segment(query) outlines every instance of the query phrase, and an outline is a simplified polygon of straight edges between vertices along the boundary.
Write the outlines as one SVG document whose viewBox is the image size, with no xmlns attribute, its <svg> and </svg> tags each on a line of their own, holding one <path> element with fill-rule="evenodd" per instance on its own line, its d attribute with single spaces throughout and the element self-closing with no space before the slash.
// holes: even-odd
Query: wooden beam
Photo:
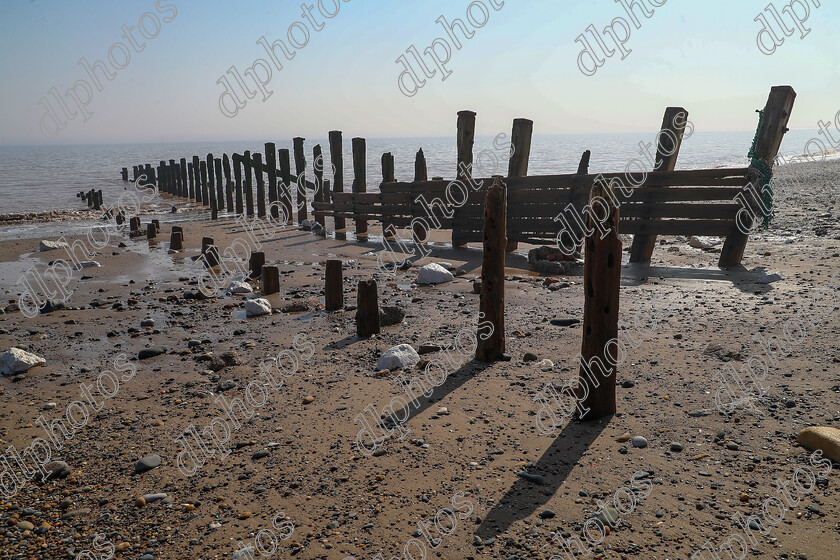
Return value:
<svg viewBox="0 0 840 560">
<path fill-rule="evenodd" d="M 471 178 L 473 174 L 472 166 L 473 162 L 473 149 L 475 132 L 476 112 L 465 110 L 458 112 L 457 127 L 457 164 L 456 177 L 466 185 L 468 184 L 465 179 Z M 459 231 L 457 226 L 452 230 L 451 239 L 453 248 L 466 246 L 466 243 L 459 239 Z M 458 212 L 456 207 L 455 212 L 455 216 L 457 219 Z"/>
<path fill-rule="evenodd" d="M 791 86 L 774 86 L 771 90 L 765 107 L 762 120 L 757 135 L 754 152 L 755 158 L 771 171 L 784 135 L 788 131 L 787 126 L 796 96 L 795 92 Z M 724 268 L 737 266 L 741 263 L 748 238 L 747 234 L 735 227 L 726 238 L 719 259 L 719 267 Z M 750 182 L 760 187 L 754 190 L 760 193 L 763 181 L 761 173 L 751 165 L 749 178 Z M 749 219 L 749 226 L 752 227 L 752 219 Z"/>
<path fill-rule="evenodd" d="M 305 169 L 306 165 L 304 151 L 304 143 L 305 139 L 301 137 L 294 137 L 293 142 L 294 158 L 295 162 L 297 190 L 297 200 L 296 198 L 298 223 L 302 223 L 308 216 L 306 195 L 305 186 Z"/>
<path fill-rule="evenodd" d="M 288 149 L 278 149 L 278 161 L 280 177 L 280 183 L 279 194 L 281 205 L 284 210 L 286 224 L 291 224 L 294 218 L 293 209 L 293 204 L 291 192 L 291 174 L 290 153 Z"/>
<path fill-rule="evenodd" d="M 343 147 L 342 146 L 342 131 L 329 131 L 329 141 L 331 161 L 334 170 L 333 181 L 333 193 L 342 193 L 344 189 Z M 345 230 L 346 226 L 345 219 L 336 217 L 334 221 L 337 239 L 346 239 L 346 234 Z"/>
<path fill-rule="evenodd" d="M 522 177 L 527 176 L 532 134 L 533 130 L 533 121 L 526 119 L 520 118 L 514 120 L 512 129 L 511 140 L 511 144 L 513 148 L 513 154 L 511 154 L 508 163 L 508 177 Z M 518 243 L 514 241 L 508 241 L 506 252 L 514 252 L 518 247 Z"/>
<path fill-rule="evenodd" d="M 352 139 L 352 151 L 354 174 L 353 186 L 352 191 L 355 193 L 362 193 L 366 192 L 366 143 L 364 138 L 357 137 Z M 366 220 L 362 219 L 355 219 L 356 238 L 365 242 L 368 237 L 368 224 Z"/>
<path fill-rule="evenodd" d="M 480 321 L 487 321 L 492 325 L 493 331 L 488 337 L 478 336 L 475 359 L 484 362 L 492 362 L 501 358 L 505 351 L 505 294 L 504 287 L 505 249 L 507 245 L 506 226 L 507 205 L 506 200 L 506 188 L 497 177 L 487 193 L 483 228 L 484 234 L 483 254 L 481 274 L 482 282 L 479 307 L 480 311 L 479 315 Z"/>
<path fill-rule="evenodd" d="M 605 224 L 609 229 L 605 237 L 597 234 L 588 236 L 585 241 L 584 282 L 584 312 L 581 363 L 577 393 L 582 420 L 595 420 L 616 413 L 617 346 L 619 305 L 622 247 L 619 235 L 619 209 L 613 202 L 609 202 L 609 216 Z M 592 186 L 590 201 L 598 197 L 610 201 L 614 198 L 607 192 L 610 187 L 602 181 Z M 596 225 L 591 216 L 587 216 L 587 226 L 591 228 Z"/>
<path fill-rule="evenodd" d="M 685 127 L 688 120 L 688 111 L 681 107 L 668 107 L 665 111 L 660 131 L 657 137 L 657 148 L 654 171 L 660 171 L 669 172 L 675 169 Z M 636 234 L 633 240 L 630 253 L 630 262 L 637 263 L 650 261 L 656 244 L 656 236 Z M 658 188 L 667 188 L 666 185 Z"/>
</svg>

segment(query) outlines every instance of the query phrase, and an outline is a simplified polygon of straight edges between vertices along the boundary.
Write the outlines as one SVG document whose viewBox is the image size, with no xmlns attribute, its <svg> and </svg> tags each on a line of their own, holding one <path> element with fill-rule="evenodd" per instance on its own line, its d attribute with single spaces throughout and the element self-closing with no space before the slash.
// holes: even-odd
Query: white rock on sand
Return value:
<svg viewBox="0 0 840 560">
<path fill-rule="evenodd" d="M 262 298 L 247 300 L 245 306 L 246 317 L 252 317 L 270 314 L 272 309 L 269 300 Z"/>
<path fill-rule="evenodd" d="M 454 278 L 453 274 L 440 265 L 435 263 L 431 263 L 424 266 L 419 269 L 417 283 L 420 284 L 437 284 L 447 282 L 453 280 Z"/>
<path fill-rule="evenodd" d="M 40 251 L 43 252 L 58 249 L 67 248 L 68 244 L 64 242 L 43 240 L 40 243 Z"/>
<path fill-rule="evenodd" d="M 721 243 L 719 238 L 706 236 L 692 236 L 689 240 L 689 246 L 700 249 L 709 249 L 720 244 Z"/>
<path fill-rule="evenodd" d="M 391 348 L 382 355 L 379 359 L 377 365 L 377 370 L 389 369 L 387 370 L 403 369 L 409 367 L 418 363 L 420 359 L 419 355 L 411 345 L 405 344 L 401 344 Z"/>
<path fill-rule="evenodd" d="M 11 375 L 28 371 L 32 367 L 40 365 L 45 365 L 46 362 L 44 358 L 17 348 L 11 348 L 0 356 L 0 374 L 5 375 Z"/>
<path fill-rule="evenodd" d="M 80 270 L 84 268 L 95 267 L 101 267 L 100 263 L 96 261 L 82 261 L 72 267 L 74 271 L 75 270 Z"/>
<path fill-rule="evenodd" d="M 231 281 L 228 287 L 228 291 L 233 294 L 249 294 L 253 292 L 252 288 L 248 283 L 241 281 Z"/>
</svg>

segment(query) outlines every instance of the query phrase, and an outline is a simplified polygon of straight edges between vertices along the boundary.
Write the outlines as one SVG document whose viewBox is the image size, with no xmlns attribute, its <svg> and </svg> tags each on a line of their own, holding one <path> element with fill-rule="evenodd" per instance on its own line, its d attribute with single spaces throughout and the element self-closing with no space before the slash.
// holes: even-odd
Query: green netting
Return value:
<svg viewBox="0 0 840 560">
<path fill-rule="evenodd" d="M 758 124 L 752 144 L 748 154 L 751 166 L 755 168 L 760 173 L 762 181 L 759 186 L 762 203 L 766 212 L 762 211 L 763 217 L 763 225 L 764 229 L 768 229 L 774 215 L 773 200 L 773 192 L 771 187 L 772 171 L 762 162 L 755 157 L 755 149 L 764 114 L 764 110 L 760 110 Z"/>
</svg>

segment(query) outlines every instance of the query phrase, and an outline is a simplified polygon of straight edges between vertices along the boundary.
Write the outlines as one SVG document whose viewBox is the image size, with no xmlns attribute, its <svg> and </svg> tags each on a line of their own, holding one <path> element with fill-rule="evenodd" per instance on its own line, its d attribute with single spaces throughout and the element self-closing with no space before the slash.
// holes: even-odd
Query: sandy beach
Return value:
<svg viewBox="0 0 840 560">
<path fill-rule="evenodd" d="M 261 291 L 255 280 L 252 294 L 186 299 L 199 289 L 201 238 L 212 237 L 221 249 L 249 233 L 231 217 L 213 222 L 186 209 L 172 215 L 184 229 L 184 252 L 168 253 L 171 222 L 164 214 L 158 238 L 115 236 L 91 258 L 102 265 L 75 271 L 66 308 L 28 318 L 15 309 L 17 281 L 34 262 L 42 269 L 62 251 L 39 252 L 39 236 L 0 241 L 0 284 L 7 311 L 0 316 L 0 351 L 19 346 L 47 361 L 22 375 L 0 377 L 0 446 L 22 453 L 39 437 L 51 443 L 51 460 L 66 461 L 67 471 L 41 484 L 5 459 L 1 483 L 17 490 L 0 502 L 0 558 L 107 558 L 261 558 L 248 544 L 274 542 L 276 558 L 330 559 L 421 558 L 420 548 L 439 559 L 572 557 L 558 543 L 582 532 L 599 509 L 622 499 L 621 518 L 602 541 L 579 551 L 582 558 L 684 560 L 708 541 L 719 546 L 737 532 L 748 546 L 748 557 L 829 560 L 839 553 L 837 466 L 809 463 L 810 452 L 795 441 L 800 430 L 811 425 L 836 426 L 840 418 L 840 326 L 832 277 L 840 268 L 840 225 L 837 220 L 839 162 L 779 167 L 784 182 L 772 228 L 751 236 L 741 269 L 718 269 L 719 247 L 696 249 L 685 238 L 661 237 L 650 266 L 627 265 L 630 238 L 625 239 L 620 308 L 623 329 L 635 343 L 618 370 L 618 414 L 597 422 L 561 421 L 547 433 L 537 425 L 542 391 L 577 374 L 582 326 L 558 326 L 550 320 L 583 318 L 582 271 L 555 277 L 531 271 L 525 244 L 506 261 L 506 361 L 482 365 L 459 351 L 459 333 L 477 331 L 479 298 L 472 287 L 481 270 L 481 249 L 451 249 L 447 232 L 434 232 L 433 254 L 405 270 L 377 270 L 379 224 L 371 225 L 371 242 L 342 241 L 287 225 L 260 239 L 267 262 L 280 268 L 280 292 L 269 296 L 273 314 L 246 318 L 245 302 Z M 739 369 L 759 354 L 770 363 L 765 394 L 723 413 L 716 408 L 717 376 L 729 366 Z M 732 516 L 756 516 L 777 485 L 808 464 L 817 475 L 809 492 L 788 503 L 784 519 L 765 532 L 739 528 Z M 404 309 L 404 319 L 370 340 L 355 335 L 356 284 L 372 278 L 378 281 L 380 305 Z M 324 261 L 343 260 L 345 311 L 324 311 Z M 385 351 L 402 343 L 422 350 L 421 363 L 403 371 L 380 371 L 376 363 Z M 411 400 L 401 382 L 421 374 L 426 361 L 438 358 L 446 381 Z M 786 322 L 796 316 L 807 329 L 783 350 L 766 351 L 756 337 L 784 336 Z M 416 285 L 419 266 L 441 262 L 455 274 L 452 281 L 432 286 Z M 281 384 L 250 382 L 267 378 L 260 365 L 279 353 L 287 359 Z M 210 457 L 188 433 L 209 428 L 229 428 L 223 447 L 204 437 Z M 389 431 L 374 424 L 387 405 L 407 419 Z M 104 370 L 119 374 L 121 382 L 93 389 Z M 137 461 L 157 454 L 161 463 L 143 472 Z M 161 346 L 161 354 L 137 360 L 142 350 Z M 70 437 L 64 438 L 54 422 L 63 421 Z"/>
</svg>

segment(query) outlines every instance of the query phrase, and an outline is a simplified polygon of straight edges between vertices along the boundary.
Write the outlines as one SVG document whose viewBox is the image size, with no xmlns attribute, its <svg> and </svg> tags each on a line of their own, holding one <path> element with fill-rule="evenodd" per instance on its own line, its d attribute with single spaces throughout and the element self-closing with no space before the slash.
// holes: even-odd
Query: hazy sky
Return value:
<svg viewBox="0 0 840 560">
<path fill-rule="evenodd" d="M 808 36 L 796 31 L 770 56 L 760 53 L 755 40 L 762 26 L 754 20 L 769 0 L 661 0 L 648 20 L 637 7 L 638 30 L 618 0 L 506 0 L 497 11 L 500 0 L 480 0 L 490 18 L 467 39 L 456 30 L 462 48 L 456 50 L 437 18 L 467 20 L 468 0 L 342 0 L 337 15 L 328 19 L 321 15 L 318 0 L 312 0 L 314 25 L 303 15 L 300 1 L 94 0 L 0 0 L 0 144 L 136 142 L 251 139 L 274 140 L 298 135 L 324 137 L 329 130 L 340 129 L 349 137 L 454 135 L 457 110 L 477 111 L 477 134 L 509 132 L 513 117 L 533 118 L 535 133 L 635 131 L 656 130 L 666 105 L 683 105 L 698 130 L 753 130 L 771 85 L 791 84 L 798 93 L 790 128 L 816 128 L 818 120 L 832 121 L 840 106 L 836 35 L 840 13 L 836 2 L 809 0 Z M 259 58 L 272 62 L 258 40 L 290 42 L 287 33 L 300 44 L 309 39 L 290 61 L 277 49 L 283 69 L 271 65 L 272 76 L 264 88 L 273 92 L 265 101 L 260 93 L 247 101 L 234 118 L 225 117 L 218 106 L 223 87 L 216 83 L 232 65 L 242 73 Z M 592 77 L 583 75 L 577 65 L 582 46 L 574 40 L 592 23 L 599 31 L 619 16 L 630 23 L 629 56 L 611 55 Z M 439 70 L 411 98 L 401 94 L 397 81 L 403 67 L 394 61 L 413 44 L 421 54 L 437 38 L 445 39 L 452 51 L 445 82 Z M 83 81 L 91 86 L 90 117 L 67 119 L 49 91 L 54 87 L 71 111 L 78 110 L 65 92 L 75 84 L 81 102 L 87 95 Z M 110 81 L 98 70 L 101 92 L 79 62 L 83 56 L 92 64 L 102 59 L 114 76 Z M 42 133 L 42 121 L 51 134 L 57 126 L 39 101 L 46 96 L 66 126 L 51 138 Z M 472 2 L 472 19 L 479 24 L 485 16 L 478 2 Z M 130 27 L 140 53 L 123 36 L 123 26 Z M 320 0 L 325 12 L 335 12 L 337 0 Z M 124 52 L 117 42 L 126 45 L 131 58 L 126 64 Z M 144 38 L 137 28 L 140 21 L 150 39 Z M 444 40 L 436 48 L 444 59 Z M 778 11 L 789 2 L 775 1 Z M 257 75 L 268 77 L 258 65 Z"/>
</svg>

